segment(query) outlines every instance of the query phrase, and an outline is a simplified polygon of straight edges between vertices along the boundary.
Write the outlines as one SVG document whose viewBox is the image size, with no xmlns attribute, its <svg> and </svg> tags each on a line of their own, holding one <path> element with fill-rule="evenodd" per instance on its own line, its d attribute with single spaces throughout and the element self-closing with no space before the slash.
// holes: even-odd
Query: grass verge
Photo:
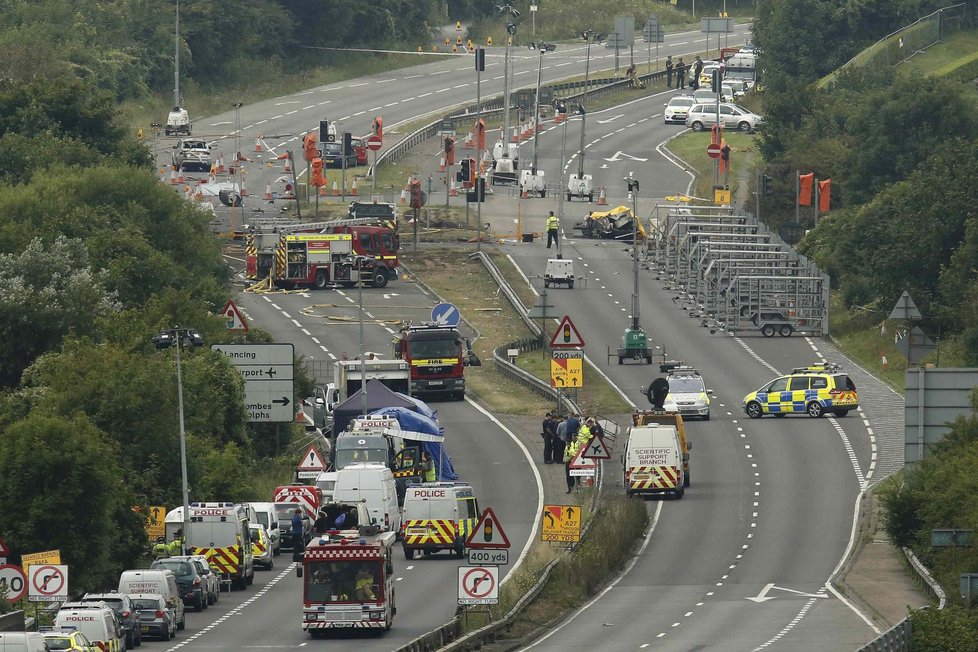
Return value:
<svg viewBox="0 0 978 652">
<path fill-rule="evenodd" d="M 751 202 L 753 189 L 750 183 L 754 170 L 760 159 L 758 148 L 760 135 L 754 134 L 746 134 L 734 131 L 725 131 L 723 138 L 731 148 L 731 172 L 729 180 L 733 204 L 742 206 Z M 712 198 L 713 160 L 707 156 L 706 149 L 712 140 L 709 132 L 686 132 L 669 142 L 668 149 L 688 164 L 696 175 L 696 180 L 693 187 L 693 195 L 702 198 Z"/>
</svg>

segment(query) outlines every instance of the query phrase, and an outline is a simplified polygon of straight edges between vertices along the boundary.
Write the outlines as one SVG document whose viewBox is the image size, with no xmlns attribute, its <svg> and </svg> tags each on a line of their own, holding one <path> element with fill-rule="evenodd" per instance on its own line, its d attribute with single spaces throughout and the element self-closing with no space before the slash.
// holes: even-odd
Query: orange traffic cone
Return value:
<svg viewBox="0 0 978 652">
<path fill-rule="evenodd" d="M 516 143 L 520 142 L 519 141 L 519 129 L 516 125 L 512 129 L 511 142 Z"/>
<path fill-rule="evenodd" d="M 175 185 L 177 184 L 177 180 L 176 171 L 171 169 L 169 179 L 170 185 Z"/>
<path fill-rule="evenodd" d="M 400 196 L 399 201 L 400 204 L 405 205 L 408 203 L 408 192 L 406 189 L 402 189 Z"/>
<path fill-rule="evenodd" d="M 521 193 L 521 198 L 528 198 L 528 193 L 525 186 L 524 186 Z"/>
<path fill-rule="evenodd" d="M 605 191 L 605 187 L 602 187 L 601 190 L 597 204 L 598 205 L 607 205 L 606 195 Z"/>
<path fill-rule="evenodd" d="M 454 178 L 450 178 L 450 184 L 449 195 L 452 197 L 458 197 L 458 191 L 456 186 L 456 182 Z"/>
<path fill-rule="evenodd" d="M 440 162 L 438 170 L 439 172 L 443 172 L 446 171 L 446 160 L 445 156 L 440 157 Z"/>
<path fill-rule="evenodd" d="M 255 152 L 263 152 L 263 148 L 262 144 L 263 138 L 261 133 L 258 133 L 256 137 L 255 148 Z"/>
<path fill-rule="evenodd" d="M 318 194 L 320 197 L 324 197 L 328 196 L 328 192 L 325 184 L 320 186 L 319 187 Z"/>
<path fill-rule="evenodd" d="M 226 172 L 226 169 L 223 161 L 223 157 L 219 157 L 217 161 L 216 172 L 222 174 Z"/>
<path fill-rule="evenodd" d="M 271 201 L 273 199 L 270 182 L 266 187 L 266 190 L 263 196 L 263 199 Z"/>
<path fill-rule="evenodd" d="M 349 194 L 352 196 L 358 196 L 358 188 L 356 179 L 354 179 L 352 187 Z"/>
<path fill-rule="evenodd" d="M 337 182 L 334 180 L 332 188 L 332 195 L 335 196 L 340 196 L 340 190 Z"/>
<path fill-rule="evenodd" d="M 471 130 L 466 136 L 463 143 L 463 148 L 468 149 L 473 148 L 474 144 L 474 134 Z"/>
<path fill-rule="evenodd" d="M 554 121 L 556 124 L 560 124 L 564 122 L 566 119 L 566 114 L 558 112 L 555 117 Z"/>
<path fill-rule="evenodd" d="M 184 182 L 184 176 L 182 166 L 181 166 L 177 173 L 177 183 L 179 184 L 183 184 Z"/>
<path fill-rule="evenodd" d="M 240 193 L 241 197 L 248 196 L 248 192 L 245 185 L 245 181 L 244 177 L 241 178 L 240 189 Z"/>
</svg>

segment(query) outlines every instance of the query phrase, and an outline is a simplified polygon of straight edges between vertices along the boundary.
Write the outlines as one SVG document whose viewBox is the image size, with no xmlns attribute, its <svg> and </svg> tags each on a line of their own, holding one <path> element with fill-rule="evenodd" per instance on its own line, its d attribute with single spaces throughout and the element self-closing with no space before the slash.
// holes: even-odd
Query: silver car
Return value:
<svg viewBox="0 0 978 652">
<path fill-rule="evenodd" d="M 179 141 L 173 146 L 172 161 L 174 167 L 179 170 L 190 171 L 194 170 L 205 172 L 211 171 L 212 159 L 211 149 L 204 140 L 185 138 Z"/>
<path fill-rule="evenodd" d="M 129 594 L 138 618 L 141 636 L 152 636 L 159 637 L 162 641 L 167 641 L 176 636 L 176 618 L 174 612 L 169 609 L 163 596 L 156 594 Z"/>
<path fill-rule="evenodd" d="M 738 105 L 727 103 L 720 103 L 719 110 L 721 127 L 727 129 L 737 129 L 746 133 L 751 133 L 764 124 L 763 118 Z M 690 107 L 686 117 L 686 126 L 695 131 L 703 131 L 710 128 L 717 123 L 717 104 L 709 104 L 697 104 Z"/>
<path fill-rule="evenodd" d="M 680 413 L 684 419 L 692 417 L 698 417 L 704 420 L 710 420 L 710 409 L 712 390 L 706 388 L 705 383 L 698 370 L 687 367 L 678 367 L 667 376 L 669 387 L 669 392 L 662 407 L 667 411 Z"/>
</svg>

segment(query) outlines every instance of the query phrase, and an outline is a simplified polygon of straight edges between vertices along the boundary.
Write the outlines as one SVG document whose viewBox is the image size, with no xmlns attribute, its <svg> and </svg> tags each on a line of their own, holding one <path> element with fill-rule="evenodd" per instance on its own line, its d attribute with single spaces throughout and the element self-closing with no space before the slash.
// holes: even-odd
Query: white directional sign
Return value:
<svg viewBox="0 0 978 652">
<path fill-rule="evenodd" d="M 498 593 L 499 587 L 497 566 L 460 566 L 458 570 L 458 605 L 490 605 L 498 603 Z"/>
<path fill-rule="evenodd" d="M 27 598 L 31 602 L 66 602 L 68 598 L 68 565 L 37 564 L 30 567 L 29 571 L 28 584 L 29 593 Z"/>
<path fill-rule="evenodd" d="M 294 387 L 293 377 L 294 349 L 293 344 L 265 343 L 252 344 L 216 344 L 211 348 L 226 355 L 241 374 L 245 384 L 245 398 L 249 422 L 293 422 L 295 417 L 295 409 L 293 405 Z"/>
</svg>

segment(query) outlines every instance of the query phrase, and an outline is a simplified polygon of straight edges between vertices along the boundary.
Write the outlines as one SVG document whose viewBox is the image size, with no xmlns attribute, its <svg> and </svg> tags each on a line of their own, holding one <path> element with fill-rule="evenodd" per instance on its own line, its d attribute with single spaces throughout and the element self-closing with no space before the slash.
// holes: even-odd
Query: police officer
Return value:
<svg viewBox="0 0 978 652">
<path fill-rule="evenodd" d="M 426 450 L 422 455 L 421 467 L 423 474 L 423 482 L 437 482 L 437 477 L 434 461 L 430 454 Z"/>
<path fill-rule="evenodd" d="M 685 78 L 687 66 L 681 57 L 675 67 L 676 74 L 677 84 L 676 88 L 680 90 L 685 90 Z"/>
<path fill-rule="evenodd" d="M 697 55 L 692 66 L 692 80 L 694 90 L 699 90 L 699 79 L 704 65 L 699 55 Z M 713 89 L 718 93 L 720 89 Z"/>
<path fill-rule="evenodd" d="M 169 556 L 178 556 L 183 554 L 182 546 L 183 532 L 182 528 L 177 530 L 174 540 L 169 544 Z"/>
<path fill-rule="evenodd" d="M 671 89 L 672 87 L 673 70 L 674 66 L 671 55 L 668 55 L 665 64 L 667 88 Z"/>
<path fill-rule="evenodd" d="M 169 547 L 163 536 L 157 538 L 156 542 L 153 548 L 153 554 L 156 559 L 164 558 L 169 556 Z"/>
<path fill-rule="evenodd" d="M 576 477 L 571 476 L 570 471 L 570 466 L 579 449 L 579 440 L 575 438 L 569 441 L 564 450 L 563 459 L 565 465 L 565 469 L 567 488 L 567 494 L 571 493 L 576 483 Z"/>
<path fill-rule="evenodd" d="M 551 243 L 555 244 L 558 242 L 559 234 L 559 220 L 555 215 L 553 211 L 550 211 L 546 222 L 547 232 L 547 249 L 551 248 Z"/>
<path fill-rule="evenodd" d="M 541 434 L 543 439 L 543 460 L 544 464 L 551 464 L 557 461 L 554 452 L 556 436 L 556 422 L 552 413 L 548 412 L 545 417 L 542 423 L 542 430 Z"/>
</svg>

